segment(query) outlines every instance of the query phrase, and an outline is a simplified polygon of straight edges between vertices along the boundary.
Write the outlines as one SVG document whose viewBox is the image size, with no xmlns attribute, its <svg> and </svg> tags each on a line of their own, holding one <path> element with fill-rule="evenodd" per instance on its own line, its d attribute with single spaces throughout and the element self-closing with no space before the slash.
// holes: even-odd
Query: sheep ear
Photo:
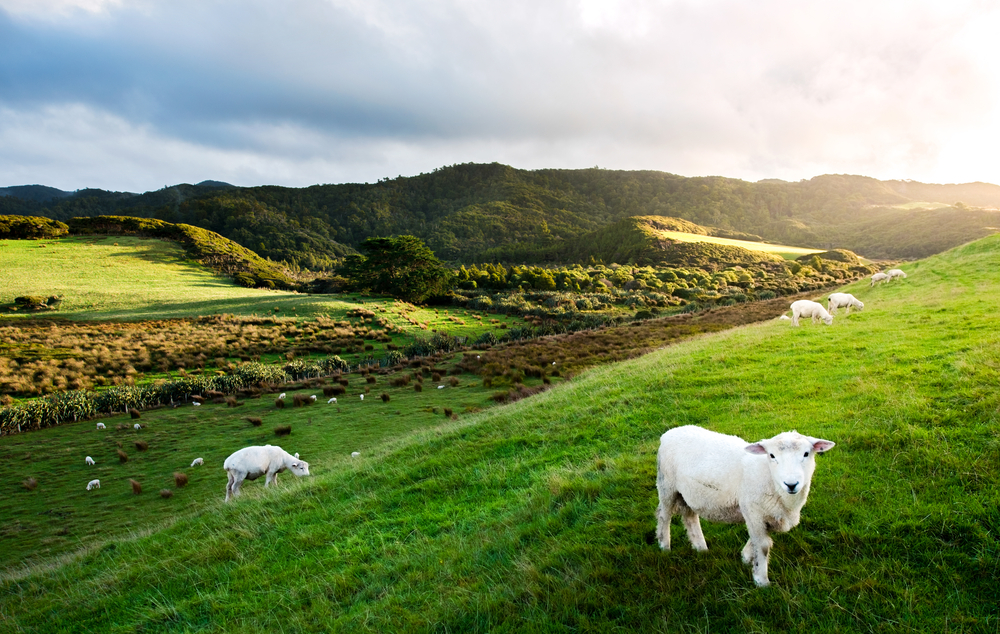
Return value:
<svg viewBox="0 0 1000 634">
<path fill-rule="evenodd" d="M 835 446 L 834 442 L 822 439 L 815 439 L 809 438 L 812 443 L 813 449 L 816 453 L 821 453 L 827 451 Z"/>
<path fill-rule="evenodd" d="M 745 447 L 745 451 L 751 454 L 759 455 L 763 455 L 768 453 L 767 449 L 763 445 L 759 443 L 755 443 Z"/>
<path fill-rule="evenodd" d="M 294 456 L 295 459 L 298 459 L 299 457 L 299 453 L 295 453 Z"/>
</svg>

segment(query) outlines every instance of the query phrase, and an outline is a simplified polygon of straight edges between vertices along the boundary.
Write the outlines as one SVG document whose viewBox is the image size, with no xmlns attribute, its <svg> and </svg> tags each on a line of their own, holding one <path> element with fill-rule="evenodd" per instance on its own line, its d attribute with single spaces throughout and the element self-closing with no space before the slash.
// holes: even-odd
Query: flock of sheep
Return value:
<svg viewBox="0 0 1000 634">
<path fill-rule="evenodd" d="M 720 434 L 695 426 L 672 428 L 661 436 L 657 459 L 657 487 L 659 503 L 656 512 L 658 542 L 663 550 L 670 550 L 670 522 L 673 515 L 680 515 L 693 548 L 698 551 L 708 550 L 700 523 L 700 517 L 723 523 L 745 523 L 750 537 L 742 551 L 742 561 L 752 567 L 752 576 L 757 587 L 769 586 L 768 569 L 769 554 L 772 546 L 771 532 L 787 532 L 799 523 L 801 511 L 807 499 L 815 466 L 815 455 L 835 447 L 832 441 L 802 435 L 793 430 L 756 443 L 750 443 L 739 437 Z M 797 327 L 802 316 L 832 324 L 832 315 L 840 307 L 863 309 L 865 305 L 848 293 L 835 293 L 830 296 L 827 309 L 817 302 L 803 299 L 792 303 L 792 325 Z M 907 276 L 900 268 L 872 275 L 871 286 Z"/>
<path fill-rule="evenodd" d="M 700 524 L 700 517 L 721 523 L 746 523 L 749 538 L 742 551 L 743 562 L 751 566 L 754 581 L 758 587 L 769 586 L 768 569 L 769 554 L 772 546 L 771 532 L 787 532 L 799 523 L 801 510 L 806 502 L 815 468 L 815 456 L 834 447 L 835 442 L 803 435 L 794 430 L 754 443 L 694 426 L 672 428 L 661 436 L 657 459 L 656 484 L 659 502 L 656 512 L 658 542 L 663 550 L 671 549 L 670 522 L 673 515 L 680 515 L 693 548 L 701 552 L 708 549 Z M 223 466 L 228 476 L 225 501 L 238 496 L 243 482 L 265 476 L 265 487 L 277 482 L 277 474 L 287 470 L 299 477 L 309 475 L 309 464 L 277 446 L 247 446 L 226 458 Z M 832 293 L 825 308 L 815 301 L 801 300 L 791 303 L 793 326 L 799 326 L 799 318 L 806 317 L 830 325 L 838 308 L 863 310 L 864 304 L 849 293 Z M 900 268 L 872 275 L 871 286 L 907 276 Z M 100 487 L 100 479 L 88 482 L 87 491 Z M 202 457 L 192 461 L 191 467 L 203 464 Z M 86 464 L 95 465 L 93 458 L 86 456 Z M 98 422 L 97 429 L 105 429 L 104 423 Z"/>
</svg>

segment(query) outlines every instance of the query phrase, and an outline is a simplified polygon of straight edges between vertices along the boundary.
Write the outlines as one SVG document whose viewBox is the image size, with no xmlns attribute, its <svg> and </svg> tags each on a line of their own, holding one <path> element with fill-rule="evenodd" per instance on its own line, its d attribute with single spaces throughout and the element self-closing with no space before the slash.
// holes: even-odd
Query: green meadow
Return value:
<svg viewBox="0 0 1000 634">
<path fill-rule="evenodd" d="M 230 410 L 219 404 L 143 413 L 144 430 L 95 430 L 91 421 L 0 439 L 0 498 L 3 510 L 4 573 L 0 577 L 0 630 L 21 632 L 1000 632 L 1000 395 L 1000 301 L 1000 235 L 902 266 L 909 278 L 873 288 L 864 282 L 843 288 L 865 302 L 866 310 L 836 317 L 831 327 L 774 320 L 694 338 L 625 362 L 593 369 L 532 398 L 479 411 L 488 396 L 469 374 L 455 388 L 389 391 L 391 402 L 320 403 L 276 412 L 270 397 Z M 756 441 L 790 429 L 838 443 L 820 459 L 800 526 L 773 538 L 769 588 L 757 589 L 740 557 L 745 527 L 702 522 L 710 551 L 694 553 L 675 518 L 673 551 L 663 552 L 654 544 L 655 452 L 664 430 L 689 423 Z M 310 461 L 311 477 L 283 476 L 277 488 L 250 482 L 239 500 L 225 505 L 222 459 L 236 448 L 270 440 Z M 160 499 L 174 469 L 190 474 L 191 483 Z M 291 423 L 292 435 L 276 441 L 268 426 Z M 138 453 L 128 443 L 149 436 L 149 452 Z M 255 412 L 267 422 L 259 429 L 240 419 Z M 116 440 L 131 457 L 124 465 L 115 462 Z M 127 478 L 144 481 L 142 495 L 130 493 Z M 100 452 L 96 468 L 83 465 L 88 451 Z M 99 491 L 83 488 L 103 468 Z M 34 491 L 21 485 L 29 475 L 38 479 Z M 201 469 L 187 467 L 199 455 L 207 461 Z"/>
<path fill-rule="evenodd" d="M 703 242 L 740 247 L 752 251 L 764 252 L 773 254 L 789 260 L 808 254 L 822 253 L 823 250 L 768 243 L 718 237 L 675 231 L 657 231 L 668 238 L 684 242 Z"/>
</svg>

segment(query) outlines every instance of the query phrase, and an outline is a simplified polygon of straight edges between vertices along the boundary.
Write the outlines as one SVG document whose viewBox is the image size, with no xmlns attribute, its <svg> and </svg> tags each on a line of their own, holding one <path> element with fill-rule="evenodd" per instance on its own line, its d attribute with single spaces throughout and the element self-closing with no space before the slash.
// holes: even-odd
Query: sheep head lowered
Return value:
<svg viewBox="0 0 1000 634">
<path fill-rule="evenodd" d="M 831 441 L 804 436 L 794 431 L 782 433 L 772 438 L 748 445 L 744 450 L 750 454 L 765 455 L 769 458 L 768 466 L 775 489 L 785 495 L 796 495 L 801 493 L 804 504 L 815 468 L 815 455 L 831 449 L 835 444 Z"/>
</svg>

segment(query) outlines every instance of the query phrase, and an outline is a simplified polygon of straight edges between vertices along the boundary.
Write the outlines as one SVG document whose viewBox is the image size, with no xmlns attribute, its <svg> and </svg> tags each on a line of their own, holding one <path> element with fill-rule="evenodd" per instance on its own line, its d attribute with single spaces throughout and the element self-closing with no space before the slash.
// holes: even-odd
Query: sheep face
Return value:
<svg viewBox="0 0 1000 634">
<path fill-rule="evenodd" d="M 300 477 L 309 475 L 309 466 L 307 462 L 299 460 L 295 461 L 288 465 L 288 470 L 295 475 Z"/>
<path fill-rule="evenodd" d="M 834 442 L 804 436 L 793 431 L 782 433 L 772 438 L 748 445 L 745 449 L 748 453 L 767 456 L 768 464 L 775 491 L 783 495 L 807 494 L 815 466 L 815 454 L 827 451 L 834 446 Z"/>
<path fill-rule="evenodd" d="M 828 314 L 828 315 L 822 317 L 822 320 L 825 325 L 832 325 L 833 320 L 832 316 Z"/>
</svg>

